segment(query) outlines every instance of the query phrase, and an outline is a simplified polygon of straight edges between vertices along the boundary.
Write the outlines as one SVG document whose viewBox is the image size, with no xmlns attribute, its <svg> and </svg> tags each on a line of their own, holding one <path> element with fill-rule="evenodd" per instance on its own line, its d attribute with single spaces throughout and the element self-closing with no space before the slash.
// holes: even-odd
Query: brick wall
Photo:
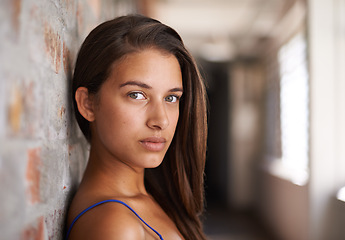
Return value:
<svg viewBox="0 0 345 240">
<path fill-rule="evenodd" d="M 81 178 L 86 163 L 88 147 L 73 117 L 68 92 L 73 66 L 79 46 L 90 30 L 101 22 L 119 15 L 135 11 L 135 1 L 115 0 L 1 0 L 0 5 L 0 239 L 61 239 L 64 229 L 64 221 L 68 204 Z"/>
</svg>

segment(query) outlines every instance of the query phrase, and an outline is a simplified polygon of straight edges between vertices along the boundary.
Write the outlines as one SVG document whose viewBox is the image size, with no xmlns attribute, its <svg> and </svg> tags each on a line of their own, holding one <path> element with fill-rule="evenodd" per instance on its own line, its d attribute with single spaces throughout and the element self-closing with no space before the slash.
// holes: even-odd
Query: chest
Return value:
<svg viewBox="0 0 345 240">
<path fill-rule="evenodd" d="M 148 240 L 159 239 L 158 235 L 154 232 L 157 231 L 161 235 L 164 240 L 182 240 L 183 238 L 175 224 L 162 209 L 158 206 L 154 206 L 146 205 L 146 207 L 142 207 L 138 212 L 143 221 L 143 227 L 145 231 L 146 239 Z"/>
</svg>

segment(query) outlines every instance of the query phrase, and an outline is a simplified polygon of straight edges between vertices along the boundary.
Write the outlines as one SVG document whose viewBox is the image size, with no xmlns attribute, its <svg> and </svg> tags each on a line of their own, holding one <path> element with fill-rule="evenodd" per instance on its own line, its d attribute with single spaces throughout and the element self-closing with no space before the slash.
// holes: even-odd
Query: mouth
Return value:
<svg viewBox="0 0 345 240">
<path fill-rule="evenodd" d="M 148 137 L 150 138 L 146 138 L 139 141 L 140 143 L 146 150 L 155 152 L 159 152 L 165 149 L 166 140 L 165 138 L 157 137 Z"/>
</svg>

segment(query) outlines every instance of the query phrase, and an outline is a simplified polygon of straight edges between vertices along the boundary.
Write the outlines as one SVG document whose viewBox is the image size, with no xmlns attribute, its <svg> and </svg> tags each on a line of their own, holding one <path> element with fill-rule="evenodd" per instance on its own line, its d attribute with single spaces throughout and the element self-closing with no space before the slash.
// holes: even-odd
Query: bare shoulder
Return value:
<svg viewBox="0 0 345 240">
<path fill-rule="evenodd" d="M 112 202 L 108 202 L 95 207 L 88 211 L 78 219 L 73 228 L 69 240 L 78 239 L 110 239 L 114 240 L 131 239 L 145 239 L 145 230 L 139 219 L 125 206 L 119 203 Z"/>
</svg>

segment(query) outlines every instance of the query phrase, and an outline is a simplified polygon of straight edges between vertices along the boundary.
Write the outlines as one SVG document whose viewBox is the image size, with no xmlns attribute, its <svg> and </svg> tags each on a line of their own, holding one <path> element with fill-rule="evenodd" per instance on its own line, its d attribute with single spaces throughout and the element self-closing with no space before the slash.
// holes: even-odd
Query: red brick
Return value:
<svg viewBox="0 0 345 240">
<path fill-rule="evenodd" d="M 18 32 L 20 27 L 20 20 L 21 4 L 22 6 L 21 0 L 13 0 L 11 1 L 12 5 L 12 23 L 15 31 Z"/>
<path fill-rule="evenodd" d="M 56 73 L 58 73 L 60 69 L 61 61 L 61 39 L 60 35 L 53 30 L 51 26 L 47 23 L 45 25 L 44 33 L 44 37 L 45 41 L 46 51 L 51 60 L 52 65 Z"/>
<path fill-rule="evenodd" d="M 61 120 L 64 114 L 65 114 L 66 110 L 64 106 L 60 106 L 62 107 L 58 110 L 58 116 Z"/>
<path fill-rule="evenodd" d="M 26 178 L 28 185 L 27 191 L 29 196 L 30 203 L 33 204 L 40 202 L 40 176 L 41 160 L 40 156 L 41 150 L 40 148 L 36 148 L 32 149 L 29 149 L 27 153 L 28 155 L 28 159 L 26 171 Z"/>
<path fill-rule="evenodd" d="M 70 75 L 71 73 L 71 66 L 70 51 L 66 45 L 65 41 L 64 43 L 63 41 L 63 62 L 64 70 L 67 75 Z"/>
<path fill-rule="evenodd" d="M 24 230 L 22 233 L 22 235 L 21 239 L 24 240 L 43 240 L 44 238 L 44 217 L 42 216 L 40 217 L 39 217 L 35 223 L 31 225 L 24 229 Z"/>
<path fill-rule="evenodd" d="M 101 7 L 101 3 L 100 0 L 89 0 L 88 3 L 92 11 L 94 16 L 98 19 L 100 16 L 101 10 L 100 12 Z"/>
<path fill-rule="evenodd" d="M 18 87 L 14 87 L 11 94 L 11 100 L 9 106 L 8 112 L 9 124 L 10 125 L 12 130 L 14 133 L 18 133 L 21 127 L 21 120 L 23 112 L 23 97 Z"/>
</svg>

